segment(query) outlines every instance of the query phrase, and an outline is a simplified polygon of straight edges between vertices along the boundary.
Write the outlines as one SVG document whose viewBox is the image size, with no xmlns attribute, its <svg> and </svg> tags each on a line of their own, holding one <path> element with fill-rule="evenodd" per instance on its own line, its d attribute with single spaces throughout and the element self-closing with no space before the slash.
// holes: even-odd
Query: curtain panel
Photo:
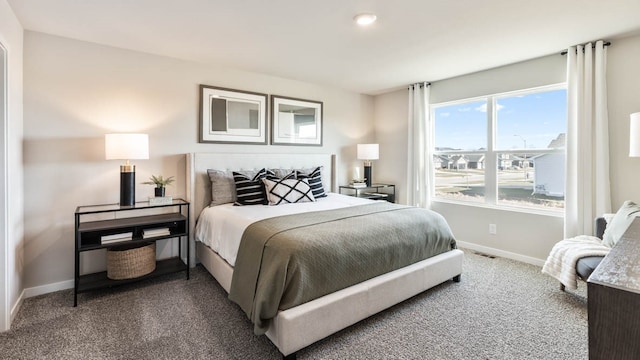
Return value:
<svg viewBox="0 0 640 360">
<path fill-rule="evenodd" d="M 408 151 L 407 178 L 407 194 L 406 205 L 428 208 L 430 205 L 431 197 L 429 185 L 433 180 L 434 173 L 433 169 L 432 150 L 433 128 L 429 108 L 429 103 L 430 83 L 423 82 L 414 84 L 409 87 Z"/>
<path fill-rule="evenodd" d="M 594 45 L 590 43 L 569 48 L 567 53 L 568 113 L 566 152 L 567 158 L 565 200 L 565 216 L 564 237 L 569 238 L 579 235 L 592 234 L 594 218 L 611 211 L 609 167 L 609 149 L 606 68 L 606 48 L 603 41 L 597 41 Z"/>
</svg>

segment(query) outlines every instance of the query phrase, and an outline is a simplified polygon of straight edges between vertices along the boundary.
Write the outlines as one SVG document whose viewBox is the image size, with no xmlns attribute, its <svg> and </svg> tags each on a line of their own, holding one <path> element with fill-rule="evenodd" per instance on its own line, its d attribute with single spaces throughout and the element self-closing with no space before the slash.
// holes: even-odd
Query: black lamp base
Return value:
<svg viewBox="0 0 640 360">
<path fill-rule="evenodd" d="M 133 206 L 135 203 L 135 170 L 128 172 L 120 172 L 120 206 Z"/>
<path fill-rule="evenodd" d="M 372 185 L 372 179 L 371 181 L 372 173 L 372 169 L 371 165 L 365 165 L 364 168 L 364 175 L 366 183 L 366 186 L 369 187 Z"/>
</svg>

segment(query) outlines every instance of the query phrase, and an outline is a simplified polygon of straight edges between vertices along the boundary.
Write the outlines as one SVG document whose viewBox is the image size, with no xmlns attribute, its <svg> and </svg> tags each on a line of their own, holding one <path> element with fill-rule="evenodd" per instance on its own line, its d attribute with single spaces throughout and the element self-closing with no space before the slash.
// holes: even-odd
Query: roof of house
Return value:
<svg viewBox="0 0 640 360">
<path fill-rule="evenodd" d="M 557 149 L 561 148 L 565 148 L 566 142 L 566 135 L 565 133 L 561 133 L 555 138 L 557 139 L 552 140 L 547 147 Z"/>
<path fill-rule="evenodd" d="M 469 162 L 483 162 L 485 159 L 485 155 L 481 154 L 467 154 L 469 155 L 464 155 Z"/>
</svg>

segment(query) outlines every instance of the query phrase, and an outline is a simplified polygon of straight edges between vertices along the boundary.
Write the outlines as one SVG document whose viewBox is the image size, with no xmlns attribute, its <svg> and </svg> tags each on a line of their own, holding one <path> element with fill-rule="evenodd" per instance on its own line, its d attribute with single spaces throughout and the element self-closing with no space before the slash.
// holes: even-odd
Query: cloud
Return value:
<svg viewBox="0 0 640 360">
<path fill-rule="evenodd" d="M 482 105 L 474 109 L 477 111 L 485 113 L 487 112 L 487 105 L 488 104 L 484 103 Z M 503 105 L 497 104 L 496 105 L 496 110 L 499 111 L 503 109 L 504 107 Z"/>
<path fill-rule="evenodd" d="M 448 112 L 445 112 L 438 114 L 442 117 L 448 117 L 452 114 Z"/>
</svg>

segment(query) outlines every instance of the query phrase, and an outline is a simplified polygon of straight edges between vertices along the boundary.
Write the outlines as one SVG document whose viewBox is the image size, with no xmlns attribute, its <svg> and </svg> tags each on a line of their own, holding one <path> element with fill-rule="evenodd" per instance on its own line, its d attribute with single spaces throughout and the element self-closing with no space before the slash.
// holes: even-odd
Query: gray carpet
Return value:
<svg viewBox="0 0 640 360">
<path fill-rule="evenodd" d="M 497 257 L 493 259 L 465 250 L 464 270 L 461 283 L 447 282 L 329 337 L 298 352 L 298 359 L 586 359 L 588 355 L 586 284 L 581 283 L 577 292 L 561 292 L 556 281 L 540 273 L 541 268 Z M 182 273 L 109 290 L 80 294 L 78 308 L 72 308 L 73 292 L 68 290 L 26 299 L 9 332 L 0 333 L 0 358 L 8 359 L 280 359 L 279 351 L 264 337 L 253 336 L 252 327 L 241 310 L 227 299 L 224 291 L 203 267 L 198 266 L 192 273 L 192 280 L 186 281 Z"/>
</svg>

